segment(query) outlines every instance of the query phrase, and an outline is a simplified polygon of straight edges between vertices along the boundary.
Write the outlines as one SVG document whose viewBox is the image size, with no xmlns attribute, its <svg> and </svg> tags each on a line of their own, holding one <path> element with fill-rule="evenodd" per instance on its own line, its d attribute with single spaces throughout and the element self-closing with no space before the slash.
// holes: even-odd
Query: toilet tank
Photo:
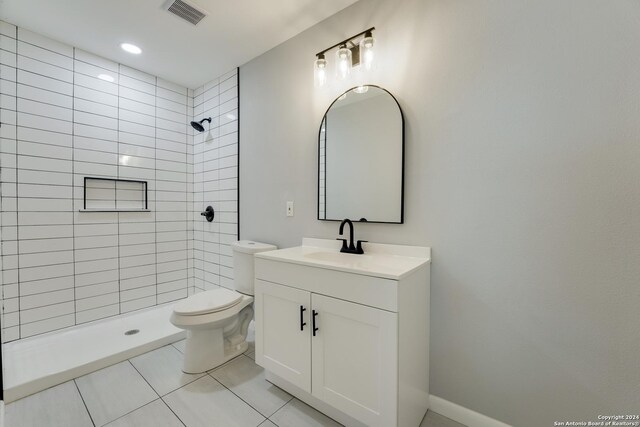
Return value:
<svg viewBox="0 0 640 427">
<path fill-rule="evenodd" d="M 236 242 L 232 243 L 234 272 L 234 286 L 235 290 L 243 294 L 250 295 L 254 295 L 254 253 L 276 250 L 276 246 L 269 244 L 245 240 L 241 240 Z"/>
</svg>

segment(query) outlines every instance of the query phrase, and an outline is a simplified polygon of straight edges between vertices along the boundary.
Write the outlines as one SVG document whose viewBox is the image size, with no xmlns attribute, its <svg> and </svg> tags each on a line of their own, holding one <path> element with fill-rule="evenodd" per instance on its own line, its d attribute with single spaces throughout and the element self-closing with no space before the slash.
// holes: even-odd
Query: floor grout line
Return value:
<svg viewBox="0 0 640 427">
<path fill-rule="evenodd" d="M 212 370 L 207 372 L 207 374 L 226 389 L 230 391 L 234 395 L 244 402 L 258 413 L 267 419 L 271 421 L 269 416 L 267 416 L 261 412 L 256 408 L 220 381 L 213 377 L 213 373 L 224 366 L 228 365 L 231 362 L 238 359 L 241 356 L 247 357 L 251 362 L 255 364 L 255 361 L 243 354 L 237 356 L 224 364 L 217 367 Z M 291 398 L 275 411 L 270 415 L 272 416 L 283 407 L 291 401 L 294 397 L 287 392 L 274 385 L 274 386 L 288 394 Z"/>
<path fill-rule="evenodd" d="M 276 410 L 268 419 L 275 424 L 277 424 L 270 418 L 272 417 L 283 408 L 293 400 L 295 399 L 295 396 L 291 395 L 292 394 L 286 393 L 288 394 L 292 397 L 291 398 Z"/>
<path fill-rule="evenodd" d="M 186 374 L 189 375 L 201 375 L 182 385 L 177 388 L 173 389 L 168 392 L 161 395 L 146 379 L 143 374 L 139 371 L 131 361 L 131 359 L 126 360 L 131 364 L 134 368 L 143 378 L 160 398 L 164 397 L 200 379 L 207 375 L 207 373 L 197 374 Z M 167 347 L 173 347 L 173 343 L 142 354 L 147 354 L 161 349 Z M 182 352 L 174 348 L 174 350 L 179 352 L 181 356 L 183 356 Z"/>
<path fill-rule="evenodd" d="M 127 361 L 140 376 L 149 386 L 157 396 L 158 398 L 162 397 L 160 395 L 140 372 L 131 361 L 130 359 L 127 359 Z"/>
<path fill-rule="evenodd" d="M 174 344 L 177 344 L 175 343 L 170 344 L 183 355 L 184 355 L 184 352 Z M 179 342 L 181 341 L 176 341 Z"/>
<path fill-rule="evenodd" d="M 264 418 L 266 420 L 262 420 L 258 426 L 268 419 L 269 418 L 262 413 L 256 408 L 246 401 L 241 397 L 235 393 L 229 388 L 221 382 L 216 379 L 211 373 L 207 372 L 207 375 L 213 379 L 216 383 L 220 384 L 223 388 L 227 390 L 240 400 L 251 408 L 257 413 Z"/>
<path fill-rule="evenodd" d="M 160 399 L 163 403 L 176 417 L 180 422 L 184 426 L 186 427 L 186 425 L 179 416 L 164 399 L 163 397 L 160 397 Z"/>
<path fill-rule="evenodd" d="M 186 426 L 186 425 L 181 419 L 165 401 L 164 402 L 163 396 L 160 396 L 158 392 L 157 392 L 140 372 L 133 364 L 130 359 L 126 359 L 136 371 L 151 388 L 158 397 L 158 399 L 154 399 L 154 401 L 159 400 L 161 400 L 164 405 L 173 413 L 183 426 L 187 427 Z M 129 413 L 133 412 L 147 405 L 147 404 L 144 405 L 130 412 Z M 173 391 L 179 390 L 181 387 Z M 164 395 L 165 396 L 171 393 L 171 392 Z M 197 380 L 197 379 L 193 381 L 191 382 L 193 382 Z M 171 345 L 173 344 L 168 344 Z M 151 350 L 154 351 L 156 350 Z M 147 353 L 142 353 L 145 354 Z"/>
<path fill-rule="evenodd" d="M 262 413 L 258 408 L 235 392 L 221 381 L 217 379 L 214 375 L 218 370 L 226 368 L 233 370 L 232 363 L 241 361 L 240 357 L 246 357 L 248 361 L 255 364 L 254 360 L 244 354 L 240 354 L 223 364 L 209 371 L 181 386 L 162 395 L 156 390 L 140 371 L 136 367 L 130 358 L 126 360 L 154 392 L 157 396 L 153 400 L 135 408 L 113 419 L 108 421 L 107 425 L 131 414 L 136 411 L 149 405 L 159 400 L 172 412 L 181 424 L 186 427 L 186 424 L 170 406 L 165 399 L 168 395 L 188 386 L 196 381 L 208 376 L 223 388 L 231 392 L 232 395 L 251 408 L 264 419 L 257 425 L 259 426 L 267 422 L 273 423 L 273 425 L 279 426 L 272 418 L 286 406 L 296 399 L 294 396 L 274 385 L 273 386 L 286 393 L 288 399 L 268 416 Z M 94 427 L 99 427 L 94 420 L 89 410 L 76 379 L 74 379 L 74 384 L 82 400 L 85 409 Z M 174 343 L 165 345 L 172 348 Z M 173 347 L 171 351 L 179 351 Z M 153 352 L 165 347 L 160 347 Z"/>
<path fill-rule="evenodd" d="M 159 396 L 158 398 L 151 401 L 122 415 L 110 421 L 103 425 L 106 426 L 114 422 L 144 407 L 150 405 L 150 404 L 159 400 L 161 400 Z"/>
<path fill-rule="evenodd" d="M 91 422 L 94 427 L 96 426 L 96 425 L 90 412 L 91 411 L 89 411 L 81 391 L 76 381 L 76 379 L 74 379 L 72 380 L 80 396 L 86 411 L 89 416 Z"/>
</svg>

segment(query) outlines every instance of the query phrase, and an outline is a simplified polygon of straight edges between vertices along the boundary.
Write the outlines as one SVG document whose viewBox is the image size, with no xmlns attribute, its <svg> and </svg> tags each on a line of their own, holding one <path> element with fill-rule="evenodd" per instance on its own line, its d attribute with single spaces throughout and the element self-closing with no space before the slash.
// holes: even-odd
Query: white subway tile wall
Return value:
<svg viewBox="0 0 640 427">
<path fill-rule="evenodd" d="M 211 123 L 204 122 L 205 131 L 200 133 L 196 132 L 194 138 L 194 180 L 193 184 L 194 194 L 194 252 L 195 286 L 196 290 L 207 290 L 217 286 L 233 288 L 233 265 L 231 243 L 237 239 L 238 221 L 238 79 L 237 69 L 194 90 L 194 116 L 196 120 L 211 117 Z M 202 220 L 200 213 L 208 204 L 215 208 L 215 220 L 210 223 Z"/>
<path fill-rule="evenodd" d="M 231 287 L 233 275 L 230 243 L 237 239 L 237 144 L 237 70 L 194 91 L 0 21 L 0 161 L 1 197 L 0 238 L 2 245 L 3 342 L 14 340 L 184 298 L 197 291 L 221 285 Z M 148 181 L 148 212 L 82 212 L 85 176 Z M 138 184 L 112 181 L 93 181 L 88 196 L 93 208 L 140 209 L 143 195 Z M 195 117 L 213 117 L 206 133 L 196 133 L 188 123 Z M 210 203 L 216 210 L 216 221 L 207 224 L 199 213 Z"/>
<path fill-rule="evenodd" d="M 20 335 L 20 324 L 18 278 L 18 207 L 17 192 L 18 180 L 17 157 L 17 66 L 17 27 L 0 21 L 0 174 L 1 182 L 0 189 L 1 199 L 0 234 L 2 253 L 2 342 L 18 339 Z M 55 292 L 64 288 L 64 280 L 54 279 L 43 284 L 43 288 Z M 65 238 L 52 238 L 51 241 L 59 240 L 58 245 L 53 246 L 68 251 L 73 248 Z M 25 183 L 38 182 L 30 178 L 31 166 L 21 177 Z M 33 289 L 33 283 L 25 289 L 25 297 L 37 294 Z M 31 98 L 41 95 L 42 90 L 33 87 Z M 55 233 L 56 226 L 41 230 L 44 232 Z M 28 246 L 32 251 L 26 250 L 25 255 L 38 251 L 32 246 Z M 61 204 L 59 200 L 49 199 L 52 204 Z M 56 95 L 51 91 L 51 97 L 57 99 Z M 62 142 L 60 138 L 55 138 L 55 142 Z M 65 160 L 53 160 L 62 164 Z M 36 163 L 40 160 L 34 157 Z"/>
</svg>

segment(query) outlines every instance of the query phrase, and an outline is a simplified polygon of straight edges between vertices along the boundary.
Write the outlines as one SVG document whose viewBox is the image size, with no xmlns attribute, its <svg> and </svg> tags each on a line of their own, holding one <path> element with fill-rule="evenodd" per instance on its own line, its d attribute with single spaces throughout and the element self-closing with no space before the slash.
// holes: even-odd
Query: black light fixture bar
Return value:
<svg viewBox="0 0 640 427">
<path fill-rule="evenodd" d="M 317 53 L 316 56 L 318 56 L 322 55 L 326 52 L 334 48 L 347 43 L 358 37 L 367 33 L 368 32 L 373 32 L 375 29 L 375 27 L 372 27 L 368 29 L 354 35 L 335 44 L 330 47 L 323 50 Z"/>
</svg>

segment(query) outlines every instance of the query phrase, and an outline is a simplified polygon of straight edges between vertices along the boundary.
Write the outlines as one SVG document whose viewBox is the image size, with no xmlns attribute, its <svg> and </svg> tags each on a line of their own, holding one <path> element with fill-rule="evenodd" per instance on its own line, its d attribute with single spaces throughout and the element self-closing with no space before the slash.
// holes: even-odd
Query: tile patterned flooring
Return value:
<svg viewBox="0 0 640 427">
<path fill-rule="evenodd" d="M 254 348 L 252 344 L 246 353 L 207 373 L 191 375 L 180 372 L 185 341 L 180 341 L 65 383 L 12 403 L 6 406 L 5 425 L 9 427 L 186 427 L 295 427 L 338 426 L 341 425 L 265 380 L 263 369 L 254 363 Z M 465 427 L 460 424 L 430 411 L 419 427 Z"/>
</svg>

